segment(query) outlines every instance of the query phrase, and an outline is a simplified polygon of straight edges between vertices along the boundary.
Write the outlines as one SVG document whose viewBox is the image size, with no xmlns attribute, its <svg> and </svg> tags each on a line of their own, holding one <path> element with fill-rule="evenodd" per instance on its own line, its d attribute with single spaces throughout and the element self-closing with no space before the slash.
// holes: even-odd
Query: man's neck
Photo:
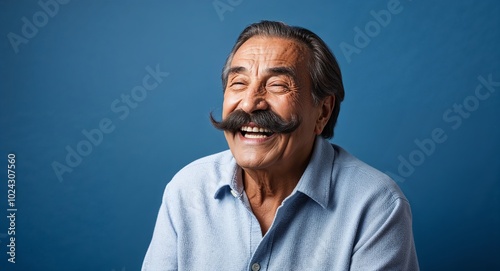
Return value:
<svg viewBox="0 0 500 271">
<path fill-rule="evenodd" d="M 297 185 L 310 160 L 312 153 L 312 148 L 309 156 L 293 165 L 288 165 L 285 167 L 263 170 L 243 169 L 243 183 L 245 191 L 250 203 L 253 212 L 260 224 L 263 236 L 267 231 L 273 222 L 277 209 L 281 204 L 285 198 L 291 194 Z"/>
</svg>

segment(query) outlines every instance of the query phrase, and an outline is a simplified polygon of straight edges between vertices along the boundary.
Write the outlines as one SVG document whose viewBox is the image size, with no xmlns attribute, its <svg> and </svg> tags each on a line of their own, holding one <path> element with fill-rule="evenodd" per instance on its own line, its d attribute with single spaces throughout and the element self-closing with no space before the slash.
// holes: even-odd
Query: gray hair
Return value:
<svg viewBox="0 0 500 271">
<path fill-rule="evenodd" d="M 226 88 L 230 66 L 235 53 L 240 47 L 244 43 L 252 37 L 256 36 L 275 37 L 295 40 L 304 44 L 310 49 L 311 55 L 311 59 L 309 65 L 310 76 L 312 81 L 312 96 L 313 100 L 316 105 L 327 96 L 334 96 L 335 100 L 332 114 L 321 134 L 325 138 L 332 138 L 334 134 L 334 129 L 340 110 L 340 104 L 344 98 L 344 90 L 340 68 L 334 56 L 331 51 L 321 38 L 311 31 L 301 27 L 291 26 L 285 24 L 281 22 L 267 21 L 263 21 L 252 24 L 245 28 L 238 38 L 224 65 L 222 73 L 222 79 L 223 91 Z"/>
</svg>

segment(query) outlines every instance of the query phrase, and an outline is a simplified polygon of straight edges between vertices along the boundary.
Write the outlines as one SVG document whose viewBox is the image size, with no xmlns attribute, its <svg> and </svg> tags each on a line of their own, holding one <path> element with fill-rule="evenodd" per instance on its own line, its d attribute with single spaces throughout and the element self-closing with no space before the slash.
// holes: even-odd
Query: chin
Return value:
<svg viewBox="0 0 500 271">
<path fill-rule="evenodd" d="M 234 150 L 233 155 L 238 165 L 243 168 L 246 169 L 256 169 L 254 170 L 262 169 L 268 167 L 272 164 L 272 158 L 265 154 L 257 153 L 253 152 L 235 151 Z"/>
</svg>

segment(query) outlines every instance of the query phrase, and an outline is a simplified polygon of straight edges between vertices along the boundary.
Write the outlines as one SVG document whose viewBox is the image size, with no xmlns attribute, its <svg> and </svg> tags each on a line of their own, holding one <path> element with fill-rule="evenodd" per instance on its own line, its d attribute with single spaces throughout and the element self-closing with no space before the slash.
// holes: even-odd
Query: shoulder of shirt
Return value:
<svg viewBox="0 0 500 271">
<path fill-rule="evenodd" d="M 384 200 L 391 204 L 397 200 L 408 201 L 397 184 L 387 175 L 360 160 L 348 152 L 338 145 L 332 144 L 335 151 L 334 167 L 332 173 L 332 178 L 334 178 L 334 184 L 337 195 L 341 193 L 347 194 L 345 190 L 349 190 L 351 194 L 359 199 L 364 198 L 368 199 L 372 198 L 376 198 L 380 200 Z"/>
<path fill-rule="evenodd" d="M 167 190 L 179 192 L 187 189 L 191 190 L 195 188 L 202 189 L 206 189 L 210 186 L 213 190 L 221 182 L 225 180 L 233 174 L 235 163 L 234 159 L 229 149 L 221 152 L 206 156 L 198 159 L 190 163 L 177 172 L 167 185 Z"/>
</svg>

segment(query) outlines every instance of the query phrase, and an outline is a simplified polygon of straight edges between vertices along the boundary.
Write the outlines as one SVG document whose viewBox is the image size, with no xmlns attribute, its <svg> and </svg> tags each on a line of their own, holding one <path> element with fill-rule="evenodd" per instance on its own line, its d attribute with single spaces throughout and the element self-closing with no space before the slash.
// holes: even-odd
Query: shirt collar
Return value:
<svg viewBox="0 0 500 271">
<path fill-rule="evenodd" d="M 316 139 L 310 161 L 292 194 L 300 192 L 308 196 L 324 208 L 327 208 L 329 202 L 332 176 L 333 164 L 335 153 L 334 148 L 327 140 L 319 136 Z M 241 197 L 244 191 L 242 179 L 242 169 L 236 163 L 234 157 L 231 157 L 230 163 L 226 164 L 215 191 L 214 198 L 220 198 L 229 191 L 234 197 Z"/>
<path fill-rule="evenodd" d="M 220 198 L 229 190 L 234 197 L 242 197 L 244 190 L 242 179 L 242 169 L 237 165 L 236 161 L 230 152 L 228 152 L 231 157 L 230 162 L 226 164 L 219 170 L 222 170 L 216 189 L 214 196 L 215 199 Z"/>
<path fill-rule="evenodd" d="M 327 208 L 330 197 L 330 190 L 332 186 L 332 173 L 335 155 L 335 150 L 329 141 L 319 136 L 318 136 L 315 141 L 313 152 L 310 161 L 296 187 L 294 192 L 297 191 L 306 195 L 312 199 L 324 208 Z"/>
</svg>

